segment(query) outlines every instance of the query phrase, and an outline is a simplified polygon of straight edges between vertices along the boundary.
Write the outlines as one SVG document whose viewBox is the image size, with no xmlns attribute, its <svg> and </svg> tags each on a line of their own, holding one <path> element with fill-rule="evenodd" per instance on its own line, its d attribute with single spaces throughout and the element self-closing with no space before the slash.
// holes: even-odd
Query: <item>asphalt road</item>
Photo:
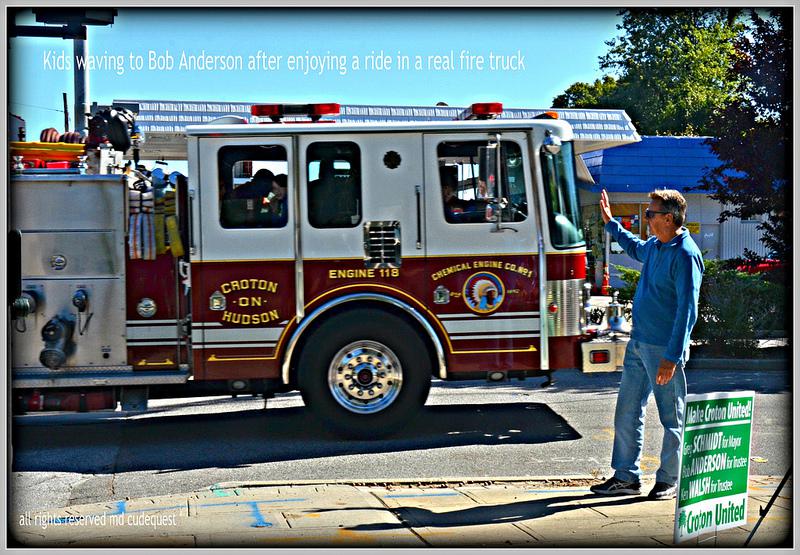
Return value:
<svg viewBox="0 0 800 555">
<path fill-rule="evenodd" d="M 221 482 L 263 480 L 351 479 L 356 480 L 608 475 L 613 435 L 613 411 L 620 374 L 557 373 L 554 385 L 543 390 L 540 379 L 493 384 L 483 382 L 435 383 L 424 411 L 400 433 L 388 439 L 375 441 L 344 441 L 332 435 L 306 412 L 298 394 L 286 394 L 267 401 L 268 411 L 263 410 L 265 400 L 251 397 L 151 401 L 149 412 L 123 418 L 116 414 L 26 415 L 12 420 L 11 514 L 31 510 L 190 491 Z M 698 370 L 687 372 L 690 393 L 755 389 L 755 423 L 751 453 L 751 474 L 782 476 L 791 463 L 792 405 L 790 372 Z M 651 476 L 657 467 L 662 432 L 652 398 L 648 410 L 643 468 Z"/>
</svg>

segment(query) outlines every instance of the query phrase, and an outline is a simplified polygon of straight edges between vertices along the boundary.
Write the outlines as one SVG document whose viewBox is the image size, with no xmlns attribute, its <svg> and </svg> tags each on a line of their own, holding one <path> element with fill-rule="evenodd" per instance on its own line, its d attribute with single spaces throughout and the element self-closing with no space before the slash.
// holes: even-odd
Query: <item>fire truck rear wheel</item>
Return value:
<svg viewBox="0 0 800 555">
<path fill-rule="evenodd" d="M 394 315 L 375 309 L 358 309 L 336 316 L 315 330 L 308 339 L 299 360 L 299 385 L 305 404 L 330 428 L 342 435 L 366 439 L 382 437 L 391 434 L 413 418 L 424 404 L 430 388 L 431 370 L 427 346 L 407 321 Z"/>
</svg>

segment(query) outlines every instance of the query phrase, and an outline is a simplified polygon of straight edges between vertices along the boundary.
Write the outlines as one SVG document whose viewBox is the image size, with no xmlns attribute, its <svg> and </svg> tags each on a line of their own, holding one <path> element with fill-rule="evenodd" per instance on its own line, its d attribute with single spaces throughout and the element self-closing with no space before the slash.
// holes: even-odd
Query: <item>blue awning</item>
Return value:
<svg viewBox="0 0 800 555">
<path fill-rule="evenodd" d="M 720 164 L 719 159 L 712 153 L 706 137 L 643 136 L 641 142 L 621 146 L 614 148 L 583 154 L 582 157 L 595 182 L 594 184 L 581 183 L 582 189 L 598 193 L 604 188 L 610 192 L 646 193 L 658 188 L 669 188 L 687 192 L 699 185 L 708 168 L 717 168 Z"/>
</svg>

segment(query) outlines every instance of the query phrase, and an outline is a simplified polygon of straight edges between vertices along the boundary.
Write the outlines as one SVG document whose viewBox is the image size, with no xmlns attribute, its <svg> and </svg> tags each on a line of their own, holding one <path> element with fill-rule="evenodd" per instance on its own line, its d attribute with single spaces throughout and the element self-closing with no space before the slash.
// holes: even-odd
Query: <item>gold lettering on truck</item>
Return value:
<svg viewBox="0 0 800 555">
<path fill-rule="evenodd" d="M 352 279 L 375 278 L 375 270 L 371 268 L 369 269 L 332 269 L 328 270 L 328 279 Z"/>
<path fill-rule="evenodd" d="M 533 276 L 533 272 L 531 269 L 511 263 L 493 260 L 478 260 L 471 262 L 466 262 L 443 268 L 431 274 L 431 280 L 436 281 L 453 274 L 468 270 L 477 269 L 484 269 L 488 268 L 495 269 L 501 269 L 518 273 L 529 278 Z"/>
<path fill-rule="evenodd" d="M 355 269 L 329 269 L 327 272 L 328 279 L 332 280 L 343 279 L 370 279 L 378 277 L 381 278 L 396 278 L 400 276 L 400 268 L 381 268 L 377 269 L 371 268 L 357 268 Z"/>
<path fill-rule="evenodd" d="M 237 308 L 254 308 L 260 311 L 254 314 L 248 314 L 234 310 L 223 310 L 221 322 L 234 325 L 253 325 L 266 324 L 281 319 L 278 310 L 269 308 L 271 298 L 259 295 L 259 293 L 275 294 L 278 290 L 278 283 L 270 280 L 254 278 L 227 281 L 219 286 L 218 291 L 233 297 L 226 303 L 229 309 L 233 306 Z"/>
</svg>

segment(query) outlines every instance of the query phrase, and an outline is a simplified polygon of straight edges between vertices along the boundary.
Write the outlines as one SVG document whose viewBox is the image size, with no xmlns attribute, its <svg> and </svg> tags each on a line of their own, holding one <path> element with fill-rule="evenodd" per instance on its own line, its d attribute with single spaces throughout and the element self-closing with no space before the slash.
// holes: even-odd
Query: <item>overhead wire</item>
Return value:
<svg viewBox="0 0 800 555">
<path fill-rule="evenodd" d="M 12 101 L 8 103 L 11 104 L 15 104 L 15 105 L 28 107 L 35 108 L 62 113 L 64 113 L 64 109 L 54 109 L 41 106 L 27 104 L 14 101 Z"/>
</svg>

